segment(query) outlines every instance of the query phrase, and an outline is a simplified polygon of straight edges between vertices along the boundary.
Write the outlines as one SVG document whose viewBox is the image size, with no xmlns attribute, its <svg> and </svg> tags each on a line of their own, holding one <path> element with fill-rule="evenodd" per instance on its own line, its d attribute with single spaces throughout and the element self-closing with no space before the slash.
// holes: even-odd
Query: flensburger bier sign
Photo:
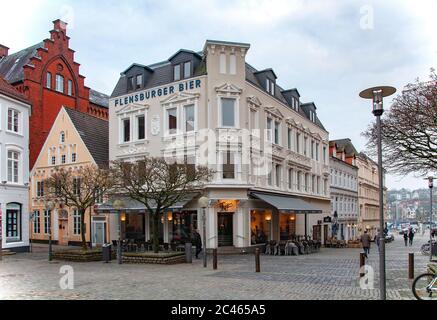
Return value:
<svg viewBox="0 0 437 320">
<path fill-rule="evenodd" d="M 201 79 L 191 80 L 170 85 L 159 88 L 150 89 L 136 92 L 131 94 L 114 100 L 114 107 L 122 106 L 147 100 L 159 97 L 170 95 L 177 92 L 181 92 L 194 89 L 201 87 Z"/>
</svg>

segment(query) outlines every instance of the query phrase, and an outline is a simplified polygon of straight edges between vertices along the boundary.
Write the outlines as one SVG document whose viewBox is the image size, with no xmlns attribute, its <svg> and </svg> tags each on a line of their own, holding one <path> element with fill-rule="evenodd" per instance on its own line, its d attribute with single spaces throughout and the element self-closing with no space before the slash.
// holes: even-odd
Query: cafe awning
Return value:
<svg viewBox="0 0 437 320">
<path fill-rule="evenodd" d="M 117 213 L 121 211 L 128 214 L 131 213 L 143 213 L 147 212 L 147 207 L 142 203 L 138 201 L 127 196 L 114 196 L 104 203 L 96 206 L 94 210 L 99 213 Z M 199 195 L 199 193 L 193 193 L 185 195 L 183 199 L 173 204 L 168 210 L 179 210 L 184 208 L 186 204 L 192 200 L 195 197 Z M 118 208 L 118 210 L 113 207 L 113 203 L 117 200 L 120 200 L 123 204 L 122 208 Z M 156 209 L 156 202 L 152 200 L 148 203 L 151 208 Z"/>
<path fill-rule="evenodd" d="M 300 198 L 289 196 L 278 195 L 266 193 L 256 192 L 250 192 L 250 195 L 255 198 L 263 201 L 271 205 L 276 208 L 280 211 L 285 213 L 308 214 L 319 214 L 323 211 L 319 209 L 312 204 Z"/>
</svg>

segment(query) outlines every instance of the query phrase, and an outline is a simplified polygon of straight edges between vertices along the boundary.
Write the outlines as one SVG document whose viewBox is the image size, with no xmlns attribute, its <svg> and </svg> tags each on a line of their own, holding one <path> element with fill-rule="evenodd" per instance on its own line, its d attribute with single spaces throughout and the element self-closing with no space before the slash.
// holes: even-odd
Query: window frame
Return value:
<svg viewBox="0 0 437 320">
<path fill-rule="evenodd" d="M 52 89 L 52 74 L 51 72 L 47 72 L 46 75 L 46 88 L 48 89 Z"/>
<path fill-rule="evenodd" d="M 67 82 L 67 95 L 69 96 L 73 96 L 73 84 L 72 80 L 68 79 Z"/>
<path fill-rule="evenodd" d="M 7 131 L 11 133 L 20 134 L 22 133 L 22 113 L 18 110 L 14 108 L 8 108 L 7 111 Z M 16 131 L 15 129 L 16 126 Z"/>
<path fill-rule="evenodd" d="M 22 152 L 18 150 L 14 149 L 8 149 L 6 150 L 7 170 L 7 182 L 13 184 L 20 184 L 21 180 L 22 170 L 21 166 L 22 160 Z M 13 158 L 10 158 L 9 153 L 16 154 L 17 154 L 17 159 Z M 12 169 L 11 176 L 12 177 L 10 180 L 10 169 Z M 13 163 L 11 167 L 9 166 L 10 162 L 12 162 Z M 14 163 L 16 163 L 16 167 L 15 169 Z M 16 173 L 15 171 L 16 168 Z M 16 175 L 16 180 L 15 178 Z"/>
<path fill-rule="evenodd" d="M 173 65 L 173 80 L 174 82 L 182 80 L 181 79 L 181 64 L 175 64 L 177 65 Z M 179 71 L 176 71 L 177 70 Z"/>
<path fill-rule="evenodd" d="M 60 93 L 65 93 L 65 80 L 64 76 L 60 74 L 56 74 L 55 83 L 55 91 L 59 92 Z M 61 87 L 58 86 L 61 84 Z"/>
<path fill-rule="evenodd" d="M 23 229 L 23 204 L 15 202 L 11 202 L 6 204 L 6 208 L 5 223 L 6 224 L 5 233 L 6 243 L 14 243 L 22 241 L 23 232 L 22 227 Z M 17 211 L 15 219 L 12 215 L 11 211 Z M 16 234 L 11 235 L 12 232 L 16 232 Z M 15 207 L 18 206 L 18 209 Z"/>
<path fill-rule="evenodd" d="M 224 128 L 231 128 L 238 129 L 239 127 L 239 115 L 238 117 L 239 111 L 239 99 L 235 97 L 233 97 L 219 96 L 219 114 L 219 127 Z M 234 101 L 234 106 L 233 104 L 234 109 L 234 113 L 233 118 L 234 125 L 232 126 L 224 125 L 223 120 L 223 100 Z"/>
</svg>

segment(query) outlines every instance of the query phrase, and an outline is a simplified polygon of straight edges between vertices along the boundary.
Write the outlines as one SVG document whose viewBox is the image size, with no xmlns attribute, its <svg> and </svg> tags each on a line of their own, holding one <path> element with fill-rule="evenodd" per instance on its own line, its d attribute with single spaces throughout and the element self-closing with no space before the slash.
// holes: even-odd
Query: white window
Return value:
<svg viewBox="0 0 437 320">
<path fill-rule="evenodd" d="M 195 130 L 195 106 L 193 105 L 187 105 L 185 106 L 184 107 L 184 112 L 185 130 L 186 132 L 190 132 Z"/>
<path fill-rule="evenodd" d="M 235 54 L 231 54 L 230 57 L 230 73 L 231 75 L 235 75 L 236 73 L 236 56 Z"/>
<path fill-rule="evenodd" d="M 290 190 L 293 189 L 293 169 L 290 168 L 288 171 L 288 187 Z"/>
<path fill-rule="evenodd" d="M 267 118 L 267 133 L 266 131 L 267 137 L 267 141 L 272 142 L 272 134 L 273 124 L 273 120 L 271 118 Z"/>
<path fill-rule="evenodd" d="M 73 178 L 73 194 L 77 196 L 81 194 L 81 179 L 79 178 Z"/>
<path fill-rule="evenodd" d="M 314 151 L 315 145 L 314 141 L 311 141 L 311 158 L 314 159 L 314 153 L 315 149 Z"/>
<path fill-rule="evenodd" d="M 173 134 L 177 133 L 178 124 L 177 113 L 177 108 L 171 108 L 166 110 L 167 116 L 167 126 L 168 134 Z"/>
<path fill-rule="evenodd" d="M 174 71 L 174 81 L 179 81 L 181 77 L 181 66 L 179 65 L 175 65 L 173 69 Z"/>
<path fill-rule="evenodd" d="M 136 117 L 137 123 L 137 140 L 141 140 L 145 139 L 145 116 L 143 115 L 141 115 Z"/>
<path fill-rule="evenodd" d="M 304 137 L 304 155 L 307 156 L 308 140 L 308 138 L 306 137 Z"/>
<path fill-rule="evenodd" d="M 61 163 L 64 164 L 66 163 L 66 155 L 61 155 Z"/>
<path fill-rule="evenodd" d="M 221 74 L 226 74 L 226 55 L 225 53 L 221 53 L 220 55 L 219 62 L 219 69 Z"/>
<path fill-rule="evenodd" d="M 143 83 L 143 77 L 140 73 L 140 75 L 137 75 L 136 78 L 136 89 L 142 88 L 141 87 Z"/>
<path fill-rule="evenodd" d="M 20 112 L 14 109 L 8 109 L 8 130 L 14 132 L 18 133 L 20 130 Z"/>
<path fill-rule="evenodd" d="M 300 172 L 297 172 L 297 187 L 300 192 L 302 189 L 302 172 L 298 171 Z"/>
<path fill-rule="evenodd" d="M 71 160 L 74 164 L 77 160 L 77 154 L 76 153 L 72 153 L 72 158 Z"/>
<path fill-rule="evenodd" d="M 235 168 L 234 153 L 230 151 L 228 151 L 224 153 L 224 155 L 222 167 L 223 179 L 235 179 Z"/>
<path fill-rule="evenodd" d="M 221 126 L 224 127 L 236 127 L 237 122 L 236 119 L 236 100 L 231 98 L 221 98 Z"/>
<path fill-rule="evenodd" d="M 320 147 L 319 143 L 316 143 L 315 155 L 316 159 L 314 160 L 319 161 L 319 147 Z"/>
<path fill-rule="evenodd" d="M 18 133 L 20 129 L 19 123 L 20 119 L 20 112 L 14 109 L 8 109 L 8 130 L 13 132 Z"/>
<path fill-rule="evenodd" d="M 272 95 L 275 95 L 275 84 L 274 82 L 267 78 L 266 79 L 266 91 Z"/>
<path fill-rule="evenodd" d="M 57 74 L 56 77 L 56 85 L 55 90 L 59 92 L 64 93 L 64 77 L 61 75 Z"/>
<path fill-rule="evenodd" d="M 44 181 L 37 181 L 37 197 L 43 197 L 44 195 Z"/>
<path fill-rule="evenodd" d="M 276 185 L 277 187 L 281 187 L 282 174 L 281 173 L 281 167 L 278 163 L 275 168 L 275 175 Z"/>
<path fill-rule="evenodd" d="M 130 118 L 127 118 L 122 120 L 122 142 L 129 142 L 130 140 Z"/>
<path fill-rule="evenodd" d="M 40 227 L 40 212 L 39 210 L 35 210 L 33 214 L 33 233 L 38 234 L 41 232 Z"/>
<path fill-rule="evenodd" d="M 185 62 L 184 65 L 184 78 L 188 78 L 191 77 L 191 62 L 189 61 L 190 62 Z"/>
<path fill-rule="evenodd" d="M 60 137 L 60 143 L 65 143 L 65 132 L 61 132 Z"/>
<path fill-rule="evenodd" d="M 51 223 L 50 218 L 51 214 L 50 210 L 45 210 L 44 213 L 44 233 L 46 234 L 50 234 L 51 230 Z"/>
<path fill-rule="evenodd" d="M 48 89 L 52 89 L 51 88 L 52 74 L 49 72 L 47 72 L 46 79 L 46 86 Z"/>
<path fill-rule="evenodd" d="M 73 213 L 73 231 L 74 235 L 80 235 L 81 233 L 81 216 L 76 208 L 75 210 L 74 208 Z"/>
<path fill-rule="evenodd" d="M 296 135 L 295 149 L 297 150 L 294 150 L 298 153 L 300 153 L 300 139 L 301 141 L 300 137 L 301 137 L 300 133 L 297 132 Z"/>
<path fill-rule="evenodd" d="M 20 155 L 19 152 L 13 151 L 8 151 L 8 182 L 14 183 L 18 183 L 19 181 L 19 159 Z"/>
<path fill-rule="evenodd" d="M 250 128 L 251 130 L 256 129 L 258 128 L 257 121 L 257 111 L 252 109 L 250 111 Z"/>
<path fill-rule="evenodd" d="M 288 149 L 291 150 L 292 148 L 292 133 L 293 133 L 291 128 L 288 128 L 288 135 L 287 133 L 288 141 Z"/>
<path fill-rule="evenodd" d="M 52 156 L 51 159 L 51 163 L 52 165 L 56 165 L 56 156 Z"/>
<path fill-rule="evenodd" d="M 72 88 L 73 84 L 71 80 L 68 80 L 67 85 L 67 94 L 70 96 L 74 95 L 73 94 L 73 92 Z"/>
<path fill-rule="evenodd" d="M 278 145 L 280 144 L 280 122 L 275 121 L 274 136 L 274 143 Z"/>
</svg>

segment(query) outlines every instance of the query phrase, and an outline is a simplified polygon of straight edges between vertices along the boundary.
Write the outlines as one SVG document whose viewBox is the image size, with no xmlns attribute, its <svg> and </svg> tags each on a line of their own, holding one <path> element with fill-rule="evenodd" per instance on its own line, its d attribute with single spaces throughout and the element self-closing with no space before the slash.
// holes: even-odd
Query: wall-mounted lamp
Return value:
<svg viewBox="0 0 437 320">
<path fill-rule="evenodd" d="M 268 216 L 266 216 L 265 219 L 266 221 L 270 222 L 272 218 L 270 215 Z"/>
<path fill-rule="evenodd" d="M 127 221 L 126 220 L 126 214 L 124 213 L 122 213 L 120 217 L 120 220 L 123 222 Z"/>
<path fill-rule="evenodd" d="M 170 211 L 167 215 L 167 217 L 168 221 L 172 221 L 173 219 L 172 211 L 171 213 Z"/>
</svg>

